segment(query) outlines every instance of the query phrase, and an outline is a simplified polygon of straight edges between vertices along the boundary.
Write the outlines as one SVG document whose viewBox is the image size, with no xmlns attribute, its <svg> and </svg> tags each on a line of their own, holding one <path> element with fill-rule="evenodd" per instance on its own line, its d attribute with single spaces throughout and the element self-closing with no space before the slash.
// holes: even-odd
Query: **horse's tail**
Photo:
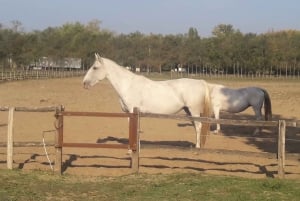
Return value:
<svg viewBox="0 0 300 201">
<path fill-rule="evenodd" d="M 210 92 L 209 88 L 208 83 L 204 81 L 205 89 L 204 105 L 203 110 L 203 117 L 210 117 L 211 113 L 211 105 Z M 210 129 L 210 123 L 202 123 L 201 132 L 200 142 L 200 146 L 201 148 L 204 147 L 206 141 L 206 137 L 209 133 Z"/>
<path fill-rule="evenodd" d="M 270 97 L 268 93 L 265 89 L 262 89 L 262 90 L 264 93 L 264 106 L 265 120 L 268 121 L 272 120 L 272 110 L 271 101 Z"/>
</svg>

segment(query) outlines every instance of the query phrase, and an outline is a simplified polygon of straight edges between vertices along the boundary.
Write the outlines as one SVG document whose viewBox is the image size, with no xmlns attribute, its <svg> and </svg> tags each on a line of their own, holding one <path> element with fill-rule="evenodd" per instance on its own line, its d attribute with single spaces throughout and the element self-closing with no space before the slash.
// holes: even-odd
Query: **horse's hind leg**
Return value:
<svg viewBox="0 0 300 201">
<path fill-rule="evenodd" d="M 256 120 L 260 120 L 259 121 L 263 119 L 262 117 L 261 108 L 262 107 L 258 108 L 260 107 L 253 107 L 254 113 L 255 111 Z M 261 133 L 262 129 L 261 127 L 257 127 L 254 131 L 253 135 L 257 135 Z"/>
<path fill-rule="evenodd" d="M 213 109 L 214 111 L 214 115 L 216 120 L 220 119 L 219 118 L 219 111 L 220 113 L 219 108 L 215 108 Z M 212 131 L 216 134 L 218 134 L 220 131 L 221 130 L 220 125 L 218 122 L 216 125 L 216 130 Z"/>
<path fill-rule="evenodd" d="M 200 135 L 202 126 L 201 122 L 193 121 L 191 122 L 193 123 L 196 133 L 196 148 L 200 148 L 200 140 L 201 142 Z M 199 117 L 199 115 L 196 115 L 192 114 L 188 107 L 183 107 L 183 109 L 186 113 L 188 116 Z"/>
</svg>

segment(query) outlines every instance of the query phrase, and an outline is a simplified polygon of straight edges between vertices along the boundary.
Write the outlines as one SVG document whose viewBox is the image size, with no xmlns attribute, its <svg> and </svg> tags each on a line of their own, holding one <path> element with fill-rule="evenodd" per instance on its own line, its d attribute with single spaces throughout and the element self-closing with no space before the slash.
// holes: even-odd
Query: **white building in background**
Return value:
<svg viewBox="0 0 300 201">
<path fill-rule="evenodd" d="M 36 61 L 32 63 L 30 63 L 32 64 L 28 67 L 36 70 L 47 69 L 80 69 L 82 65 L 82 63 L 81 58 L 68 58 L 56 59 L 49 57 L 41 57 Z"/>
</svg>

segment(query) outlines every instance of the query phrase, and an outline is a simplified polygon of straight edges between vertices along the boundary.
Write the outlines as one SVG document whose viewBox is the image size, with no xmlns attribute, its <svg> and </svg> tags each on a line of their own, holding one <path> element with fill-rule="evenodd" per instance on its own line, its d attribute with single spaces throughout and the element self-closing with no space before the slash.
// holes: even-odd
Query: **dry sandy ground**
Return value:
<svg viewBox="0 0 300 201">
<path fill-rule="evenodd" d="M 278 129 L 266 129 L 258 136 L 252 136 L 253 127 L 239 126 L 223 126 L 221 134 L 216 135 L 211 133 L 207 140 L 204 150 L 196 151 L 194 147 L 195 137 L 194 129 L 190 122 L 174 120 L 142 118 L 140 127 L 142 144 L 140 156 L 140 173 L 147 173 L 202 172 L 206 173 L 260 178 L 269 177 L 277 177 L 277 162 L 275 155 L 277 148 L 276 138 Z M 110 85 L 108 81 L 104 81 L 89 90 L 82 89 L 82 78 L 70 78 L 66 79 L 37 80 L 0 83 L 0 106 L 39 106 L 64 105 L 67 111 L 84 111 L 121 112 L 117 95 Z M 129 157 L 126 150 L 104 149 L 93 149 L 65 148 L 63 152 L 64 173 L 92 176 L 98 175 L 111 176 L 125 175 L 131 173 Z M 65 117 L 65 142 L 83 142 L 126 143 L 128 136 L 128 119 L 116 118 L 74 117 Z M 213 81 L 233 87 L 252 86 L 258 86 L 266 88 L 270 94 L 272 101 L 274 119 L 300 119 L 300 81 L 294 81 L 244 81 L 240 82 L 224 80 L 226 81 Z M 54 142 L 54 113 L 30 113 L 16 112 L 14 119 L 14 142 L 42 142 L 43 134 L 47 144 Z M 43 147 L 32 148 L 17 147 L 14 151 L 14 167 L 24 169 L 38 169 L 51 171 Z M 286 149 L 289 154 L 286 161 L 286 178 L 300 178 L 300 128 L 287 128 L 287 139 L 297 139 L 286 141 Z M 6 142 L 7 134 L 7 112 L 0 112 L 0 142 Z M 253 119 L 252 110 L 249 109 L 238 115 L 222 114 L 221 118 L 248 119 Z M 6 168 L 6 147 L 1 147 L 0 152 L 0 168 Z M 47 147 L 50 160 L 55 161 L 54 147 Z M 249 154 L 244 154 L 240 151 L 245 151 Z"/>
</svg>

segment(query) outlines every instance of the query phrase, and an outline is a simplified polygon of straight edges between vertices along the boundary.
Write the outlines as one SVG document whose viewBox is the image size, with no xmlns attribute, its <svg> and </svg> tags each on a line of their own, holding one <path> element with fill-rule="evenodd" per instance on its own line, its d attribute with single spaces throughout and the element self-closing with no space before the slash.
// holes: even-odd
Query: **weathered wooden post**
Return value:
<svg viewBox="0 0 300 201">
<path fill-rule="evenodd" d="M 138 128 L 139 112 L 138 108 L 134 108 L 134 110 L 132 116 L 130 117 L 129 128 L 129 149 L 132 151 L 131 156 L 131 167 L 134 173 L 138 173 L 139 169 L 139 139 Z"/>
<path fill-rule="evenodd" d="M 285 140 L 286 128 L 286 124 L 285 120 L 279 120 L 278 127 L 278 155 L 277 153 L 278 161 L 278 177 L 280 178 L 284 178 L 285 176 Z"/>
<path fill-rule="evenodd" d="M 62 111 L 64 111 L 64 107 L 62 106 L 59 108 L 57 108 L 55 116 L 57 120 L 57 124 L 56 127 L 57 133 L 55 139 L 55 149 L 56 157 L 54 171 L 59 174 L 62 174 L 62 158 L 63 140 L 63 118 Z"/>
<path fill-rule="evenodd" d="M 14 107 L 10 107 L 8 113 L 8 124 L 7 141 L 7 168 L 9 169 L 13 169 L 13 118 L 15 109 Z"/>
</svg>

